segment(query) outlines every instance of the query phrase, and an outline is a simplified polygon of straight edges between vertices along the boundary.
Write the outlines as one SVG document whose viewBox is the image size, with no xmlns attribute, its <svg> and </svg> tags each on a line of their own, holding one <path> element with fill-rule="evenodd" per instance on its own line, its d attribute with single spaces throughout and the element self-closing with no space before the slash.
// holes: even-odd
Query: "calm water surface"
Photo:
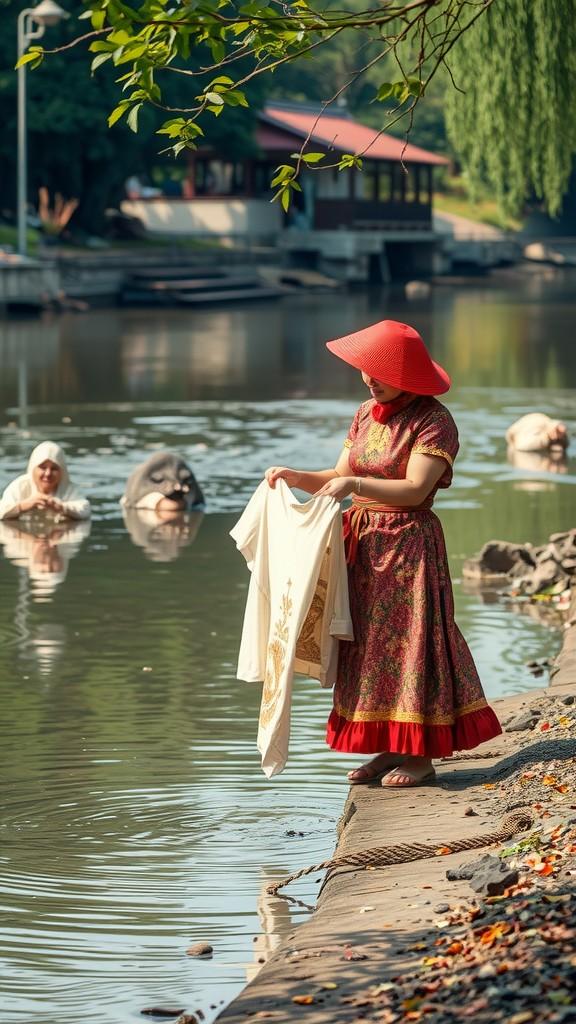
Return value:
<svg viewBox="0 0 576 1024">
<path fill-rule="evenodd" d="M 525 411 L 542 410 L 565 419 L 573 429 L 576 373 L 574 276 L 512 273 L 490 283 L 438 288 L 427 301 L 410 304 L 394 293 L 303 295 L 272 304 L 201 311 L 105 310 L 84 315 L 0 322 L 0 486 L 22 471 L 32 445 L 48 437 L 64 444 L 76 479 L 93 500 L 93 523 L 47 541 L 4 528 L 0 569 L 0 697 L 3 714 L 1 868 L 1 1022 L 129 1024 L 145 1006 L 168 1004 L 209 1013 L 235 995 L 287 928 L 302 920 L 318 889 L 314 876 L 292 888 L 304 906 L 262 896 L 267 880 L 326 856 L 334 845 L 334 827 L 347 791 L 344 775 L 351 761 L 326 749 L 322 737 L 330 696 L 308 680 L 297 680 L 291 758 L 283 775 L 268 783 L 261 774 L 255 749 L 259 688 L 235 681 L 235 663 L 248 580 L 245 565 L 227 535 L 268 464 L 332 465 L 363 391 L 358 375 L 328 355 L 321 341 L 387 316 L 414 322 L 458 383 L 447 399 L 461 430 L 462 446 L 454 486 L 437 501 L 451 554 L 459 623 L 469 640 L 489 695 L 511 694 L 537 685 L 524 662 L 556 653 L 561 631 L 460 586 L 461 562 L 491 537 L 542 542 L 550 532 L 573 527 L 575 468 L 570 461 L 561 474 L 549 465 L 511 466 L 506 459 L 504 428 Z M 176 447 L 192 463 L 207 496 L 207 514 L 182 535 L 172 529 L 125 528 L 118 503 L 128 471 L 153 450 Z M 202 939 L 215 945 L 214 959 L 197 962 L 185 950 Z"/>
</svg>

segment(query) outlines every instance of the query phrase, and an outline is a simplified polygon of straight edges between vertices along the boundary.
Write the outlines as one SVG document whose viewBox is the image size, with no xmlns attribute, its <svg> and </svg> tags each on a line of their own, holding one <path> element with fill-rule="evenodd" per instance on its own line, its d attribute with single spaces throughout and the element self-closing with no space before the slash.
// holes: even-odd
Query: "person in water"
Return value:
<svg viewBox="0 0 576 1024">
<path fill-rule="evenodd" d="M 386 787 L 409 787 L 433 778 L 432 758 L 448 757 L 456 750 L 472 748 L 502 732 L 496 715 L 488 705 L 469 649 L 454 620 L 453 596 L 442 527 L 431 507 L 438 488 L 449 488 L 459 443 L 456 425 L 448 409 L 433 396 L 447 392 L 451 382 L 445 370 L 432 360 L 418 332 L 408 325 L 387 320 L 326 344 L 331 352 L 359 370 L 371 397 L 357 409 L 336 467 L 313 472 L 278 466 L 270 467 L 264 475 L 272 488 L 280 477 L 291 487 L 341 500 L 352 496 L 352 506 L 343 513 L 354 641 L 340 644 L 334 704 L 327 726 L 328 746 L 343 752 L 376 755 L 347 775 L 354 785 L 379 780 Z"/>
<path fill-rule="evenodd" d="M 63 450 L 58 444 L 47 440 L 38 445 L 31 453 L 26 472 L 11 482 L 4 492 L 0 501 L 0 519 L 15 519 L 34 512 L 45 512 L 57 517 L 80 520 L 90 518 L 90 504 L 71 483 Z"/>
</svg>

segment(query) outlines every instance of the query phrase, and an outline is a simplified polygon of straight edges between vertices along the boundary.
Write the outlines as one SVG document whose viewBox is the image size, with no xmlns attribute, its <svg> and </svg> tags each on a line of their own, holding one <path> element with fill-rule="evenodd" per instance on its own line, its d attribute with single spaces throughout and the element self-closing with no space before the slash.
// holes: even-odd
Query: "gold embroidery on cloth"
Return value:
<svg viewBox="0 0 576 1024">
<path fill-rule="evenodd" d="M 414 712 L 405 712 L 393 709 L 389 711 L 375 712 L 350 711 L 339 706 L 334 706 L 337 714 L 348 721 L 359 722 L 374 722 L 395 721 L 405 723 L 411 723 L 423 725 L 450 725 L 458 718 L 487 706 L 487 700 L 480 699 L 456 710 L 453 715 L 438 715 L 424 716 Z"/>
<path fill-rule="evenodd" d="M 288 624 L 292 611 L 292 601 L 290 597 L 290 589 L 292 585 L 292 580 L 288 579 L 285 592 L 282 596 L 280 617 L 275 624 L 273 637 L 268 646 L 266 667 L 260 712 L 260 724 L 264 727 L 268 726 L 274 713 L 279 693 L 279 683 L 284 670 L 286 659 L 286 648 L 288 637 Z"/>
<path fill-rule="evenodd" d="M 312 601 L 299 635 L 296 647 L 296 659 L 308 663 L 320 664 L 321 658 L 321 635 L 324 616 L 328 584 L 328 574 L 330 549 L 328 548 L 325 553 L 320 569 L 315 591 Z"/>
<path fill-rule="evenodd" d="M 412 449 L 412 454 L 417 453 L 433 455 L 441 457 L 445 459 L 452 468 L 453 465 L 453 459 L 448 453 L 441 449 L 434 446 L 421 445 L 417 444 Z"/>
<path fill-rule="evenodd" d="M 367 432 L 364 447 L 363 458 L 370 458 L 375 456 L 386 449 L 390 442 L 391 432 L 388 425 L 379 423 L 374 421 L 370 426 Z"/>
</svg>

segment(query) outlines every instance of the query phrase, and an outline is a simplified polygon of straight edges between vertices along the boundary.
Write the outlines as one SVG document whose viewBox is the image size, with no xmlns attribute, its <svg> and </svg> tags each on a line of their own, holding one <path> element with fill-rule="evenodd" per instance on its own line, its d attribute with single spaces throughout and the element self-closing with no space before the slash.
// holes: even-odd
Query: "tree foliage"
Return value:
<svg viewBox="0 0 576 1024">
<path fill-rule="evenodd" d="M 576 145 L 576 12 L 574 0 L 507 0 L 492 4 L 483 17 L 460 39 L 451 56 L 450 64 L 456 87 L 445 94 L 445 110 L 449 138 L 464 167 L 473 190 L 486 183 L 495 194 L 502 209 L 513 215 L 519 212 L 527 198 L 539 198 L 553 216 L 559 212 L 571 173 Z"/>
<path fill-rule="evenodd" d="M 541 198 L 550 213 L 557 213 L 569 179 L 576 142 L 575 94 L 572 86 L 576 61 L 574 0 L 386 0 L 368 7 L 359 0 L 86 0 L 84 34 L 67 28 L 69 42 L 50 51 L 33 45 L 23 59 L 33 68 L 55 60 L 78 60 L 78 48 L 90 51 L 92 73 L 110 98 L 113 78 L 116 92 L 110 103 L 108 124 L 145 135 L 155 132 L 163 138 L 164 152 L 175 155 L 202 145 L 206 137 L 226 155 L 248 153 L 252 144 L 250 118 L 267 93 L 318 100 L 322 109 L 345 98 L 379 131 L 413 132 L 415 111 L 423 109 L 432 138 L 441 136 L 440 112 L 444 97 L 451 142 L 473 188 L 487 184 L 507 213 L 517 213 L 526 198 Z M 363 153 L 344 154 L 339 158 L 309 152 L 309 138 L 275 176 L 276 196 L 286 207 L 303 169 L 361 167 Z"/>
<path fill-rule="evenodd" d="M 332 104 L 378 68 L 369 100 L 381 106 L 380 131 L 386 130 L 403 118 L 411 126 L 415 108 L 460 37 L 496 0 L 402 0 L 366 8 L 360 5 L 300 0 L 139 0 L 131 5 L 123 0 L 90 0 L 91 8 L 84 13 L 92 28 L 76 40 L 87 43 L 92 56 L 92 72 L 114 66 L 122 95 L 109 117 L 110 127 L 123 120 L 136 133 L 142 112 L 150 107 L 170 115 L 156 131 L 166 137 L 167 147 L 175 156 L 202 143 L 206 122 L 238 108 L 249 107 L 248 89 L 265 76 L 269 78 L 284 66 L 317 59 L 319 53 L 337 44 L 341 37 L 353 36 L 362 51 L 355 66 L 323 101 L 323 107 Z M 324 155 L 309 154 L 307 138 L 291 164 L 280 167 L 275 179 L 276 195 L 286 208 L 302 167 L 321 164 L 340 168 L 361 167 L 362 153 L 345 154 L 331 163 Z M 177 104 L 169 101 L 169 81 L 177 76 L 186 84 L 186 99 Z M 22 59 L 33 68 L 39 66 L 47 50 L 33 45 Z"/>
</svg>

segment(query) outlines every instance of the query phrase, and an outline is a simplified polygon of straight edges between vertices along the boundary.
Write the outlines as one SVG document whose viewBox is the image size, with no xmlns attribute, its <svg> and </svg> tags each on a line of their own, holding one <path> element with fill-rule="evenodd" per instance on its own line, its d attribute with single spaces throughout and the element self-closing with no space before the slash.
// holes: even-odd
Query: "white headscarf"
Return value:
<svg viewBox="0 0 576 1024">
<path fill-rule="evenodd" d="M 26 473 L 14 480 L 6 489 L 0 501 L 0 519 L 13 518 L 19 515 L 18 507 L 21 502 L 40 493 L 34 481 L 33 470 L 48 460 L 58 465 L 61 470 L 61 478 L 58 487 L 52 496 L 62 503 L 66 514 L 75 519 L 84 519 L 90 517 L 90 504 L 71 483 L 64 453 L 59 445 L 49 440 L 39 444 L 32 452 L 29 459 Z"/>
</svg>

